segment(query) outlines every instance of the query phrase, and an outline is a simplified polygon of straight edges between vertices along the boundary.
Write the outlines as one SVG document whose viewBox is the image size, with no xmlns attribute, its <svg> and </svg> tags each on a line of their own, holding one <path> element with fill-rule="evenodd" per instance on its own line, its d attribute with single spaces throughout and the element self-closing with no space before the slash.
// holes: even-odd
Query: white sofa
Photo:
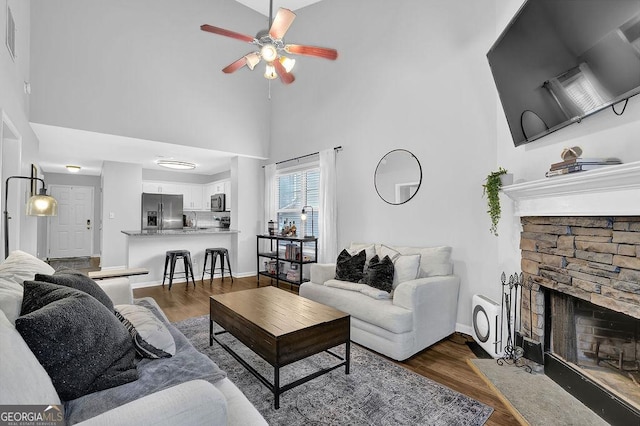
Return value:
<svg viewBox="0 0 640 426">
<path fill-rule="evenodd" d="M 453 273 L 450 247 L 388 247 L 381 244 L 352 244 L 347 250 L 354 254 L 363 249 L 367 252 L 367 261 L 377 253 L 380 257 L 394 250 L 401 254 L 395 261 L 394 289 L 388 299 L 378 299 L 358 290 L 356 285 L 335 280 L 336 264 L 312 264 L 310 270 L 310 281 L 300 285 L 299 295 L 335 308 L 351 315 L 351 340 L 359 344 L 396 360 L 404 360 L 453 333 L 455 329 L 460 281 Z M 419 255 L 419 267 L 414 270 L 416 255 Z"/>
<path fill-rule="evenodd" d="M 119 425 L 202 425 L 206 424 L 225 425 L 267 425 L 266 421 L 238 388 L 227 377 L 213 383 L 203 380 L 190 380 L 145 396 L 92 417 L 77 424 L 114 426 Z M 28 254 L 16 251 L 4 262 L 0 263 L 0 405 L 13 404 L 57 405 L 61 403 L 51 380 L 15 327 L 15 319 L 19 312 L 22 301 L 22 281 L 34 279 L 35 273 L 51 274 L 55 271 L 45 263 Z M 134 303 L 131 286 L 127 277 L 98 281 L 100 286 L 116 305 Z M 152 298 L 145 299 L 157 307 Z M 206 370 L 207 365 L 201 367 Z"/>
</svg>

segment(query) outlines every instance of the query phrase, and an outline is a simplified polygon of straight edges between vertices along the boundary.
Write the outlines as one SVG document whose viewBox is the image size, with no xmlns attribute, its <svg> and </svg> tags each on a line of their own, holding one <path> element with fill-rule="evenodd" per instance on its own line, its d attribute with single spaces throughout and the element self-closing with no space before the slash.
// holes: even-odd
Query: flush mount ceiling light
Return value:
<svg viewBox="0 0 640 426">
<path fill-rule="evenodd" d="M 197 166 L 193 163 L 173 160 L 156 160 L 156 164 L 162 167 L 168 168 L 176 170 L 188 170 L 193 169 Z"/>
<path fill-rule="evenodd" d="M 67 165 L 65 166 L 68 171 L 68 172 L 73 173 L 78 173 L 81 169 L 81 167 L 76 165 Z"/>
<path fill-rule="evenodd" d="M 262 58 L 266 64 L 266 70 L 263 76 L 270 80 L 279 77 L 284 84 L 291 84 L 295 79 L 294 75 L 290 72 L 295 62 L 283 54 L 291 54 L 316 57 L 332 60 L 337 59 L 338 53 L 335 49 L 305 45 L 285 44 L 283 37 L 293 22 L 296 16 L 291 10 L 283 8 L 279 9 L 273 20 L 273 0 L 270 0 L 269 30 L 261 30 L 255 37 L 243 34 L 206 24 L 201 26 L 201 30 L 228 37 L 247 42 L 256 46 L 258 50 L 249 53 L 221 70 L 225 73 L 232 73 L 246 65 L 251 71 Z"/>
</svg>

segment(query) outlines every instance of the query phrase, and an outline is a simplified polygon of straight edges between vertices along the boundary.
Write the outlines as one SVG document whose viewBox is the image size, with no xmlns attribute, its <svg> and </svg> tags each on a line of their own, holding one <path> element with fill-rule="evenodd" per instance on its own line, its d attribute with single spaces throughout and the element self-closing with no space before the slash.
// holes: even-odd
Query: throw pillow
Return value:
<svg viewBox="0 0 640 426">
<path fill-rule="evenodd" d="M 23 296 L 23 289 L 22 285 L 8 279 L 0 278 L 0 311 L 4 312 L 8 320 L 13 324 L 15 324 L 15 320 L 20 314 L 21 307 Z"/>
<path fill-rule="evenodd" d="M 176 347 L 174 339 L 167 328 L 153 312 L 143 306 L 137 305 L 115 305 L 115 315 L 123 324 L 127 328 L 133 339 L 134 344 L 139 355 L 143 357 L 154 359 L 172 357 L 176 352 Z"/>
<path fill-rule="evenodd" d="M 366 254 L 365 264 L 364 268 L 365 272 L 369 263 L 376 253 L 374 244 L 367 244 L 351 243 L 348 249 L 349 253 L 352 255 L 358 254 L 360 251 L 364 250 Z"/>
<path fill-rule="evenodd" d="M 389 247 L 385 245 L 381 245 L 376 251 L 377 254 L 383 259 L 386 255 L 387 256 L 393 261 L 395 261 L 397 257 L 401 255 L 401 253 L 396 250 Z"/>
<path fill-rule="evenodd" d="M 451 275 L 453 272 L 453 266 L 451 262 L 451 258 L 452 248 L 449 246 L 441 246 L 437 247 L 429 247 L 420 249 L 421 258 L 419 276 L 420 278 L 434 276 Z"/>
<path fill-rule="evenodd" d="M 364 250 L 353 256 L 344 248 L 339 255 L 336 262 L 336 272 L 335 279 L 345 281 L 353 282 L 357 283 L 363 276 L 364 265 L 366 258 L 366 254 Z"/>
<path fill-rule="evenodd" d="M 49 405 L 60 404 L 60 399 L 46 371 L 38 361 L 18 332 L 0 310 L 0 361 L 0 382 L 2 386 L 0 393 L 0 405 L 24 405 L 28 404 Z"/>
<path fill-rule="evenodd" d="M 5 313 L 8 320 L 13 324 L 20 313 L 23 295 L 23 282 L 26 280 L 33 280 L 36 273 L 50 274 L 54 273 L 54 269 L 49 265 L 41 260 L 25 252 L 18 250 L 10 252 L 9 256 L 0 263 L 0 309 Z"/>
<path fill-rule="evenodd" d="M 112 312 L 114 311 L 114 307 L 113 303 L 109 297 L 95 281 L 82 273 L 77 271 L 70 270 L 66 270 L 63 272 L 57 272 L 52 275 L 36 274 L 34 280 L 37 281 L 50 283 L 72 288 L 82 291 L 94 297 Z"/>
<path fill-rule="evenodd" d="M 371 260 L 363 277 L 360 281 L 360 283 L 366 284 L 377 289 L 382 290 L 387 292 L 391 292 L 393 288 L 394 269 L 394 265 L 389 256 L 384 256 L 383 260 L 379 260 L 379 256 L 375 255 Z"/>
<path fill-rule="evenodd" d="M 49 375 L 58 394 L 62 400 L 70 400 L 96 391 L 121 385 L 136 380 L 138 376 L 134 363 L 135 351 L 130 334 L 112 312 L 90 295 L 78 290 L 53 284 L 34 281 L 25 281 L 21 316 L 16 319 L 16 328 L 33 353 Z"/>
<path fill-rule="evenodd" d="M 7 258 L 0 264 L 0 278 L 6 279 L 22 285 L 25 280 L 33 280 L 36 273 L 45 274 L 52 274 L 56 271 L 51 266 L 34 256 L 25 252 L 18 250 L 16 250 L 11 252 Z"/>
<path fill-rule="evenodd" d="M 393 286 L 394 290 L 400 283 L 407 281 L 417 279 L 420 263 L 420 257 L 419 253 L 414 255 L 399 255 L 394 261 L 394 275 Z"/>
</svg>

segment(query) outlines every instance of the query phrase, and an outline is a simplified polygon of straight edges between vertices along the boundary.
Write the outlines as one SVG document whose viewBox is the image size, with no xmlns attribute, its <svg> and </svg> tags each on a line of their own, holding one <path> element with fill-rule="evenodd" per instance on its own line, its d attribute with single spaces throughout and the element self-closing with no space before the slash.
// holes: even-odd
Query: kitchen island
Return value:
<svg viewBox="0 0 640 426">
<path fill-rule="evenodd" d="M 141 230 L 129 231 L 121 231 L 126 237 L 127 242 L 126 247 L 127 268 L 145 268 L 149 270 L 148 275 L 130 277 L 131 284 L 135 288 L 161 284 L 163 279 L 165 256 L 167 250 L 189 250 L 190 252 L 196 281 L 201 279 L 204 263 L 205 249 L 216 247 L 223 247 L 228 249 L 232 271 L 237 271 L 237 264 L 238 230 L 221 228 L 185 228 L 176 230 L 154 231 Z M 185 281 L 183 274 L 174 276 L 174 285 Z M 180 265 L 176 264 L 176 271 L 182 271 L 182 262 Z M 219 271 L 218 262 L 215 269 Z"/>
</svg>

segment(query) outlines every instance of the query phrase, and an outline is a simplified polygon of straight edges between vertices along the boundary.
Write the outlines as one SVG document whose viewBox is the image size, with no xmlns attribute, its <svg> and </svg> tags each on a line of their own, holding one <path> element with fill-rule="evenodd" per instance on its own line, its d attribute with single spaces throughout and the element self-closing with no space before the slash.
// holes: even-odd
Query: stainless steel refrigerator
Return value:
<svg viewBox="0 0 640 426">
<path fill-rule="evenodd" d="M 152 230 L 159 231 L 171 229 L 183 229 L 183 195 L 174 195 L 160 194 L 142 193 L 142 230 Z"/>
</svg>

